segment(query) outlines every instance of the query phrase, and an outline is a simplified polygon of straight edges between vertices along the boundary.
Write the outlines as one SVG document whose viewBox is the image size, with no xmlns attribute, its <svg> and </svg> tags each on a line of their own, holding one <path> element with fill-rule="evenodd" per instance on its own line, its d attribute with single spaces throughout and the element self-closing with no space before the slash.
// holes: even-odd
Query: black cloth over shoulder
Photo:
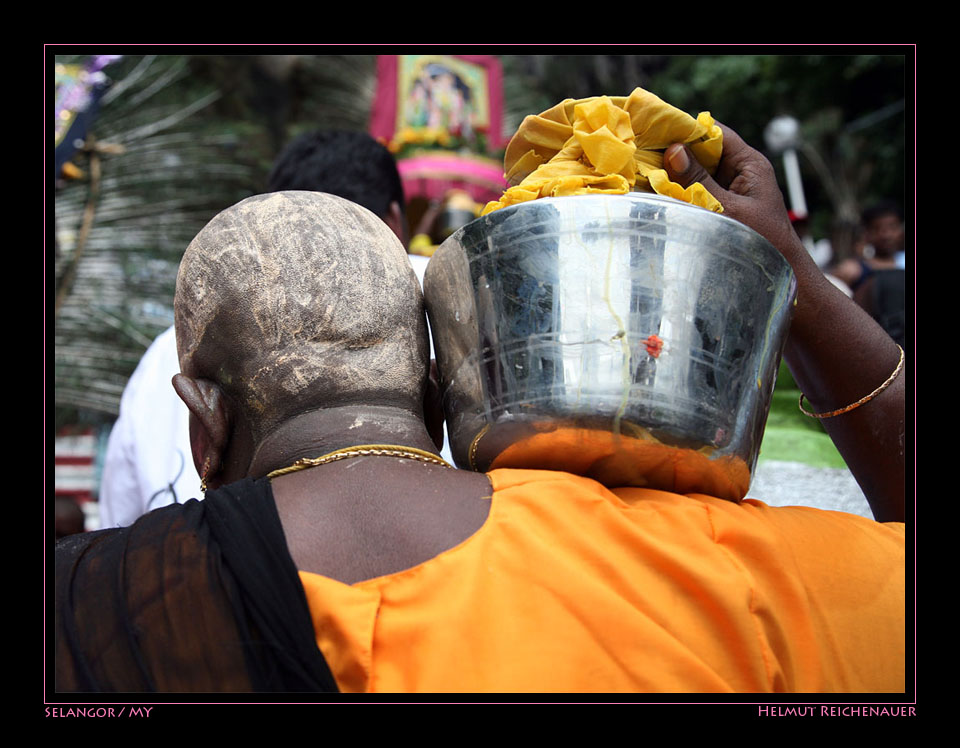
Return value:
<svg viewBox="0 0 960 748">
<path fill-rule="evenodd" d="M 244 480 L 207 493 L 204 502 L 194 500 L 152 511 L 131 526 L 70 536 L 56 545 L 55 618 L 55 688 L 59 692 L 336 692 L 337 686 L 316 643 L 305 595 L 287 546 L 268 480 Z"/>
</svg>

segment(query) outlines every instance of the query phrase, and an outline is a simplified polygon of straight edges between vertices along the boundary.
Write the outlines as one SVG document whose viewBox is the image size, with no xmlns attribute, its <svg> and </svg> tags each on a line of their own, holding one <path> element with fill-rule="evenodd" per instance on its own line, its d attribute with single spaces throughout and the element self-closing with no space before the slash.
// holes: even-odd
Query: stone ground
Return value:
<svg viewBox="0 0 960 748">
<path fill-rule="evenodd" d="M 798 408 L 799 391 L 786 366 L 782 365 L 778 376 L 757 466 L 748 496 L 774 506 L 796 505 L 848 512 L 870 518 L 874 518 L 865 497 L 836 448 L 818 421 L 803 415 Z"/>
<path fill-rule="evenodd" d="M 759 463 L 747 497 L 758 499 L 772 506 L 798 505 L 846 512 L 873 519 L 872 513 L 862 491 L 847 468 L 818 467 L 777 460 L 766 460 Z"/>
</svg>

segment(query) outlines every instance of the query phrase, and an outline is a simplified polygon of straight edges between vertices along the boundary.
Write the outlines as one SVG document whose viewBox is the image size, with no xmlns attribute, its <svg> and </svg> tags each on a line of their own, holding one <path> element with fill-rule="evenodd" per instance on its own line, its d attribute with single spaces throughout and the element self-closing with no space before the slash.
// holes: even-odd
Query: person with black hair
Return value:
<svg viewBox="0 0 960 748">
<path fill-rule="evenodd" d="M 872 205 L 862 212 L 861 223 L 864 242 L 861 256 L 844 260 L 837 265 L 832 271 L 834 275 L 842 280 L 855 292 L 874 273 L 881 270 L 905 268 L 905 235 L 902 210 L 897 202 L 886 200 Z"/>
<path fill-rule="evenodd" d="M 900 204 L 892 200 L 882 200 L 864 209 L 861 219 L 867 245 L 873 248 L 873 258 L 892 258 L 895 266 L 905 268 L 905 239 L 904 214 Z"/>
<path fill-rule="evenodd" d="M 855 301 L 901 346 L 906 345 L 906 320 L 905 303 L 906 263 L 904 217 L 902 209 L 896 201 L 884 200 L 871 205 L 863 211 L 861 223 L 865 243 L 862 256 L 842 261 L 833 272 L 850 286 Z"/>
<path fill-rule="evenodd" d="M 278 156 L 268 177 L 266 192 L 301 190 L 323 192 L 339 196 L 366 208 L 383 220 L 406 247 L 408 230 L 406 223 L 404 190 L 395 159 L 388 149 L 366 133 L 354 131 L 321 131 L 303 133 L 291 141 Z"/>
</svg>

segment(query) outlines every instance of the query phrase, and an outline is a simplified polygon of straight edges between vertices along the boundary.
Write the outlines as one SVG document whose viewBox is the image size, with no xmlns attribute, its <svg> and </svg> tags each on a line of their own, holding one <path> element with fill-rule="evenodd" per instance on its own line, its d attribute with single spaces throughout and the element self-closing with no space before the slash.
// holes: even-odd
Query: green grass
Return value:
<svg viewBox="0 0 960 748">
<path fill-rule="evenodd" d="M 781 364 L 759 456 L 759 461 L 772 460 L 798 462 L 816 467 L 828 467 L 845 468 L 845 462 L 818 420 L 803 415 L 799 410 L 798 403 L 800 393 L 785 364 Z"/>
</svg>

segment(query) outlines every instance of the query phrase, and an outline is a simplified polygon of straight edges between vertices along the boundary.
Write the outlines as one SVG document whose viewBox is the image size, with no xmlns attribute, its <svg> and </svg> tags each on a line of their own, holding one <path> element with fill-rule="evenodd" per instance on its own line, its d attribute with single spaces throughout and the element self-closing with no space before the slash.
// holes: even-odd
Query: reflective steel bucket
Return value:
<svg viewBox="0 0 960 748">
<path fill-rule="evenodd" d="M 440 246 L 426 269 L 424 290 L 440 375 L 451 450 L 458 466 L 478 470 L 506 467 L 556 469 L 592 477 L 609 486 L 644 486 L 683 493 L 700 492 L 736 501 L 746 494 L 755 464 L 793 306 L 796 282 L 789 264 L 765 238 L 730 218 L 666 197 L 636 193 L 542 199 L 498 210 L 461 228 Z"/>
</svg>

